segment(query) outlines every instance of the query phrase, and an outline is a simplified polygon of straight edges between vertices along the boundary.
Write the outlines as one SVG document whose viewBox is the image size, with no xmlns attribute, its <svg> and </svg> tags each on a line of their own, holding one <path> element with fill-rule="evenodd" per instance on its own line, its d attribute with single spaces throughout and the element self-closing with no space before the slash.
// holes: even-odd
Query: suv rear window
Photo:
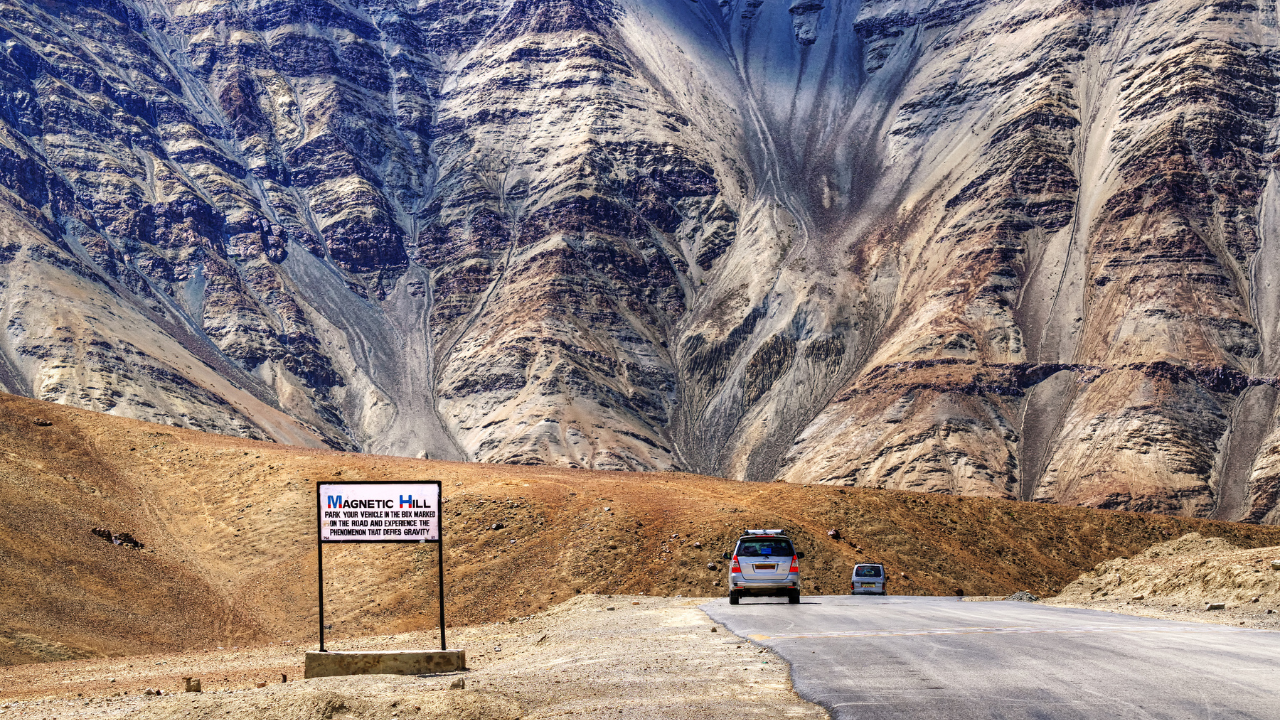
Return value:
<svg viewBox="0 0 1280 720">
<path fill-rule="evenodd" d="M 791 541 L 785 538 L 753 538 L 740 540 L 736 554 L 740 556 L 752 557 L 785 556 L 791 556 L 795 554 Z"/>
<path fill-rule="evenodd" d="M 882 576 L 882 568 L 878 566 L 860 566 L 855 569 L 855 577 L 874 578 L 878 578 Z"/>
</svg>

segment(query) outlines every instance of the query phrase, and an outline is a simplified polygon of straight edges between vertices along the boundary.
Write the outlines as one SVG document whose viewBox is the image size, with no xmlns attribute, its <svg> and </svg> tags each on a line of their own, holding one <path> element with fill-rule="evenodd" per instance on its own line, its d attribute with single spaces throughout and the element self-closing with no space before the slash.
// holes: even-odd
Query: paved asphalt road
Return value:
<svg viewBox="0 0 1280 720">
<path fill-rule="evenodd" d="M 736 633 L 768 647 L 791 663 L 795 688 L 802 697 L 826 707 L 836 720 L 893 718 L 913 720 L 1139 718 L 1224 720 L 1230 718 L 1280 719 L 1280 632 L 1156 620 L 1094 611 L 1057 608 L 1017 602 L 960 602 L 957 598 L 806 596 L 798 606 L 779 598 L 744 599 L 736 608 L 723 599 L 701 606 L 714 619 Z"/>
</svg>

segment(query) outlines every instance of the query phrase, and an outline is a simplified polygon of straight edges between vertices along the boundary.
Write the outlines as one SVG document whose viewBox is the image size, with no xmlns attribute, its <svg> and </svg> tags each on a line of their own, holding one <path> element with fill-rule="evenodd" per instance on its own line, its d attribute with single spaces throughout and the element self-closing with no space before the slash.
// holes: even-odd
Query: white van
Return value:
<svg viewBox="0 0 1280 720">
<path fill-rule="evenodd" d="M 851 594 L 856 595 L 862 594 L 885 595 L 887 580 L 884 565 L 877 563 L 860 563 L 855 566 L 851 582 Z"/>
</svg>

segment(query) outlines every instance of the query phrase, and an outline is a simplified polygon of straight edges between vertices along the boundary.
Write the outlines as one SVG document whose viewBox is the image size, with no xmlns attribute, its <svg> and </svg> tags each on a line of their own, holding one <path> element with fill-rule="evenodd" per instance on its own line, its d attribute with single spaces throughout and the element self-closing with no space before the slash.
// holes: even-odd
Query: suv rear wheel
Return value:
<svg viewBox="0 0 1280 720">
<path fill-rule="evenodd" d="M 789 593 L 788 598 L 789 604 L 798 604 L 800 601 L 800 593 L 798 590 L 794 590 Z"/>
<path fill-rule="evenodd" d="M 729 604 L 734 605 L 738 605 L 740 598 L 739 594 L 735 591 L 731 591 L 729 595 Z"/>
</svg>

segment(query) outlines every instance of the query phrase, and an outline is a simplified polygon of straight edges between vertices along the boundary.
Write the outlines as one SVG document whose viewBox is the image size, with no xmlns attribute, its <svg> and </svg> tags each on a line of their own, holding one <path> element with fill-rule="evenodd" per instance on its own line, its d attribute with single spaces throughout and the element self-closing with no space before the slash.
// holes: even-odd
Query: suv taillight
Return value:
<svg viewBox="0 0 1280 720">
<path fill-rule="evenodd" d="M 737 573 L 741 574 L 741 569 L 738 558 L 735 554 L 732 559 L 731 568 L 731 573 Z"/>
<path fill-rule="evenodd" d="M 798 556 L 793 556 L 789 571 L 791 573 L 799 573 Z"/>
</svg>

